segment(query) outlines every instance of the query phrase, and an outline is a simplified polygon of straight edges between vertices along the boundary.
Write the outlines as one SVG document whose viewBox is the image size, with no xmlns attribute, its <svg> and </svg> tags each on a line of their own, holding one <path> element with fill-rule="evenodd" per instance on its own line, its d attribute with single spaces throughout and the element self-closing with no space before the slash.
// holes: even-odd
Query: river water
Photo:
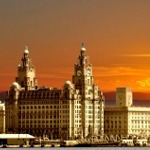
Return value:
<svg viewBox="0 0 150 150">
<path fill-rule="evenodd" d="M 0 148 L 0 150 L 2 149 L 6 150 L 10 149 L 8 150 L 18 150 L 16 149 L 21 150 L 150 150 L 150 147 L 55 147 L 57 148 L 53 147 L 49 147 L 51 148 Z"/>
</svg>

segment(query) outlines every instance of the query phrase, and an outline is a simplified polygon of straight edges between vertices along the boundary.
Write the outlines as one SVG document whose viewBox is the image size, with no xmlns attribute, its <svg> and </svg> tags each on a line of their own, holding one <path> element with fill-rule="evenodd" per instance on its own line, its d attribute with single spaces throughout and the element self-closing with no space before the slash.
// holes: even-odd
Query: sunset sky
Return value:
<svg viewBox="0 0 150 150">
<path fill-rule="evenodd" d="M 17 67 L 22 57 L 25 45 L 28 45 L 31 57 L 36 70 L 39 85 L 44 85 L 50 87 L 56 87 L 61 88 L 66 80 L 71 80 L 74 70 L 74 65 L 77 61 L 81 46 L 83 40 L 86 44 L 87 53 L 90 57 L 90 62 L 92 63 L 95 83 L 99 86 L 102 91 L 115 91 L 116 87 L 125 86 L 131 87 L 132 91 L 141 92 L 150 92 L 150 0 L 0 0 L 0 53 L 0 91 L 8 90 L 10 85 L 14 81 L 17 74 Z"/>
</svg>

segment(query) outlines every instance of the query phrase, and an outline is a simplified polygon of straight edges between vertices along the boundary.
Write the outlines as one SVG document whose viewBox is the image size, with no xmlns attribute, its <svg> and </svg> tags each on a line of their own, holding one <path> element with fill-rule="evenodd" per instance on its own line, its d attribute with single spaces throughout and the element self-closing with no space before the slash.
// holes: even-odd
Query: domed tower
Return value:
<svg viewBox="0 0 150 150">
<path fill-rule="evenodd" d="M 89 136 L 101 134 L 102 135 L 104 131 L 104 98 L 103 94 L 100 90 L 98 86 L 94 83 L 92 68 L 92 66 L 89 61 L 89 58 L 86 53 L 86 49 L 84 43 L 82 43 L 82 45 L 79 56 L 78 57 L 77 64 L 74 65 L 74 75 L 72 76 L 73 82 L 74 86 L 75 84 L 75 89 L 79 90 L 79 94 L 81 95 L 81 101 L 82 121 L 82 125 L 83 137 L 89 137 Z M 89 126 L 90 128 L 90 132 L 92 133 L 89 133 Z"/>
<path fill-rule="evenodd" d="M 35 71 L 35 67 L 32 64 L 31 58 L 29 56 L 29 51 L 27 46 L 25 46 L 25 48 L 22 59 L 21 60 L 21 64 L 18 65 L 18 76 L 16 78 L 16 82 L 22 87 L 20 88 L 24 88 L 26 90 L 34 90 L 37 86 L 37 80 Z"/>
</svg>

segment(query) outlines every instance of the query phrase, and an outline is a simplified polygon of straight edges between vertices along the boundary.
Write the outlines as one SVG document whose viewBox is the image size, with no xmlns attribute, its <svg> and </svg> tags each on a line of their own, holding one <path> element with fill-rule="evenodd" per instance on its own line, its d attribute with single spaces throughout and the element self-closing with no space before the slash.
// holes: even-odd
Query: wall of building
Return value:
<svg viewBox="0 0 150 150">
<path fill-rule="evenodd" d="M 86 53 L 86 49 L 82 46 L 78 59 L 77 64 L 75 64 L 74 73 L 72 77 L 72 82 L 67 80 L 62 89 L 48 89 L 44 88 L 42 89 L 31 86 L 31 81 L 33 82 L 36 76 L 34 68 L 32 68 L 28 49 L 25 49 L 22 60 L 21 65 L 18 66 L 18 77 L 16 77 L 16 82 L 12 84 L 11 88 L 8 92 L 6 100 L 6 124 L 7 132 L 23 132 L 28 133 L 39 136 L 42 135 L 47 134 L 50 139 L 69 139 L 84 138 L 89 137 L 95 135 L 103 134 L 104 130 L 104 98 L 103 93 L 99 90 L 98 86 L 94 84 L 92 69 L 92 65 L 89 63 L 89 59 Z M 22 81 L 27 84 L 28 87 L 20 85 Z M 26 82 L 29 77 L 29 84 Z M 35 81 L 33 85 L 36 85 L 37 81 Z M 17 122 L 13 125 L 14 121 Z"/>
<path fill-rule="evenodd" d="M 133 103 L 132 93 L 131 89 L 126 87 L 127 88 L 122 87 L 124 88 L 117 88 L 116 93 L 116 106 L 106 106 L 105 109 L 104 113 L 105 127 L 105 134 L 110 136 L 111 135 L 115 136 L 117 135 L 121 136 L 138 135 L 138 136 L 143 134 L 144 135 L 148 136 L 150 133 L 150 120 L 149 122 L 150 116 L 150 108 L 146 107 L 134 107 L 132 103 Z"/>
<path fill-rule="evenodd" d="M 5 107 L 4 102 L 3 104 L 0 100 L 0 133 L 5 133 Z"/>
</svg>

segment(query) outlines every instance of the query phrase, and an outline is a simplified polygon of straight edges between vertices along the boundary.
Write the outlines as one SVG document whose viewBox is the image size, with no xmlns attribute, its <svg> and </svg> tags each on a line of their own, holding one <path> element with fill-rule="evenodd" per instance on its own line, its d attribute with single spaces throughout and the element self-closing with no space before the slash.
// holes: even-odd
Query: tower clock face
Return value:
<svg viewBox="0 0 150 150">
<path fill-rule="evenodd" d="M 89 69 L 87 69 L 87 76 L 90 76 L 91 74 L 91 70 Z"/>
<path fill-rule="evenodd" d="M 77 76 L 81 76 L 82 74 L 81 70 L 78 70 L 77 72 Z"/>
</svg>

